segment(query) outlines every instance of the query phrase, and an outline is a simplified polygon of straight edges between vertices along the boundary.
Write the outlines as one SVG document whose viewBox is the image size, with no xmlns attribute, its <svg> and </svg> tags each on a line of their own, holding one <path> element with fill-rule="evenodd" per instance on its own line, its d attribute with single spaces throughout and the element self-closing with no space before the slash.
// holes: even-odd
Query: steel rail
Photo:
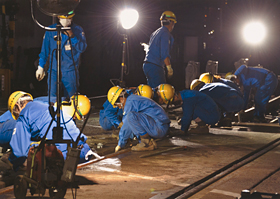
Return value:
<svg viewBox="0 0 280 199">
<path fill-rule="evenodd" d="M 280 145 L 280 138 L 278 138 L 273 141 L 263 146 L 244 156 L 237 160 L 236 160 L 220 169 L 207 176 L 176 192 L 165 198 L 168 199 L 174 199 L 174 198 L 178 199 L 187 198 L 197 193 L 205 188 L 210 185 L 224 177 L 232 172 L 245 165 L 256 159 L 271 150 Z M 153 199 L 162 198 L 162 195 L 157 195 L 153 197 L 151 198 Z"/>
</svg>

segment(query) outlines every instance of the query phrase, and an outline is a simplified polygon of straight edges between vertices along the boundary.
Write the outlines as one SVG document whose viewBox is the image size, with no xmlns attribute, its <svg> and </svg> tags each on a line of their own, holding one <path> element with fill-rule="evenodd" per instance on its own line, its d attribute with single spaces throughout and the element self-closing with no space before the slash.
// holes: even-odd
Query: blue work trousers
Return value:
<svg viewBox="0 0 280 199">
<path fill-rule="evenodd" d="M 275 90 L 278 84 L 278 80 L 275 74 L 274 73 L 270 73 L 266 76 L 264 84 L 259 88 L 257 89 L 254 100 L 255 104 L 255 110 L 254 115 L 257 116 L 263 117 L 265 113 L 266 109 L 266 106 L 271 96 Z"/>
<path fill-rule="evenodd" d="M 200 106 L 196 106 L 194 110 L 193 117 L 192 119 L 195 120 L 196 118 L 200 118 L 201 120 L 207 124 L 212 125 L 216 124 L 220 119 L 220 113 L 218 108 L 217 107 L 212 109 L 213 110 L 204 108 L 206 107 Z"/>
<path fill-rule="evenodd" d="M 136 136 L 141 136 L 146 134 L 147 132 L 151 137 L 156 138 L 160 138 L 164 137 L 167 133 L 169 128 L 169 124 L 163 124 L 157 121 L 153 118 L 143 113 L 139 112 L 132 111 L 128 113 L 127 118 L 128 126 Z"/>
<path fill-rule="evenodd" d="M 166 83 L 166 80 L 164 68 L 148 62 L 145 62 L 143 65 L 143 70 L 145 75 L 147 79 L 147 84 L 153 88 L 156 88 L 158 85 Z"/>
<path fill-rule="evenodd" d="M 76 79 L 76 75 L 75 70 L 71 71 L 62 72 L 61 83 L 62 81 L 62 92 L 61 96 L 64 97 L 72 97 L 77 91 L 78 87 L 76 84 L 77 80 Z M 51 85 L 50 93 L 50 96 L 53 97 L 57 95 L 57 73 L 56 71 L 52 71 L 50 76 L 50 73 L 48 75 L 48 89 Z M 79 75 L 78 77 L 78 83 L 79 81 Z M 50 83 L 50 78 L 51 76 L 51 81 Z"/>
</svg>

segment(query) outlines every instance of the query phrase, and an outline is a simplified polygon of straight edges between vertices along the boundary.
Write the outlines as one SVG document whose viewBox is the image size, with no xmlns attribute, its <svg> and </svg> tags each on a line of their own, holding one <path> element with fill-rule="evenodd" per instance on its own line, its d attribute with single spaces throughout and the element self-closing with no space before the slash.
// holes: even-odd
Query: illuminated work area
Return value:
<svg viewBox="0 0 280 199">
<path fill-rule="evenodd" d="M 59 1 L 47 0 L 2 0 L 0 44 L 0 189 L 0 198 L 109 198 L 150 198 L 154 199 L 171 198 L 233 199 L 278 198 L 279 189 L 280 101 L 279 67 L 280 61 L 279 19 L 280 2 L 257 0 L 173 0 L 128 1 L 64 0 Z"/>
</svg>

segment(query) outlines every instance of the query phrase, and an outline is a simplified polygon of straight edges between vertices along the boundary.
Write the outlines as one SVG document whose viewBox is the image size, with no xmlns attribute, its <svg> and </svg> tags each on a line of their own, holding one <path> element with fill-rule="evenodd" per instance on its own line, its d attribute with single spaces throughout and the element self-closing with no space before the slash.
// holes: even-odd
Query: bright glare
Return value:
<svg viewBox="0 0 280 199">
<path fill-rule="evenodd" d="M 263 24 L 262 24 L 258 22 L 253 22 L 251 23 L 246 25 L 243 30 L 243 35 L 245 39 L 248 43 L 254 44 L 258 44 L 258 43 L 262 42 L 266 35 L 266 30 Z"/>
<path fill-rule="evenodd" d="M 133 27 L 137 22 L 139 17 L 139 15 L 137 11 L 133 9 L 127 9 L 123 11 L 122 11 L 120 15 L 120 21 L 121 23 L 123 28 L 125 29 L 129 29 Z"/>
</svg>

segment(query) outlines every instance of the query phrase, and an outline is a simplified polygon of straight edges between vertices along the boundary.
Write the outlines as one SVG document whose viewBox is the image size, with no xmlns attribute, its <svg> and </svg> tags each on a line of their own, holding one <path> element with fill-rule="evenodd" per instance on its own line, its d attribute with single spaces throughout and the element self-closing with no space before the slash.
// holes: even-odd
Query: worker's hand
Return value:
<svg viewBox="0 0 280 199">
<path fill-rule="evenodd" d="M 117 128 L 119 129 L 123 126 L 123 122 L 121 122 Z"/>
<path fill-rule="evenodd" d="M 144 48 L 144 51 L 147 53 L 149 49 L 149 45 L 145 43 L 141 43 L 141 44 Z"/>
<path fill-rule="evenodd" d="M 118 144 L 115 148 L 115 152 L 119 152 L 117 151 L 121 150 L 121 148 Z"/>
<path fill-rule="evenodd" d="M 85 160 L 88 160 L 89 156 L 91 158 L 93 154 L 94 156 L 94 153 L 91 149 L 86 153 L 85 158 Z"/>
<path fill-rule="evenodd" d="M 173 75 L 173 70 L 171 66 L 172 65 L 167 65 L 166 68 L 167 66 L 168 75 L 167 73 L 168 78 L 171 78 Z"/>
<path fill-rule="evenodd" d="M 40 66 L 38 66 L 38 68 L 36 72 L 36 78 L 39 82 L 40 81 L 44 78 L 45 74 L 44 69 Z"/>
</svg>

